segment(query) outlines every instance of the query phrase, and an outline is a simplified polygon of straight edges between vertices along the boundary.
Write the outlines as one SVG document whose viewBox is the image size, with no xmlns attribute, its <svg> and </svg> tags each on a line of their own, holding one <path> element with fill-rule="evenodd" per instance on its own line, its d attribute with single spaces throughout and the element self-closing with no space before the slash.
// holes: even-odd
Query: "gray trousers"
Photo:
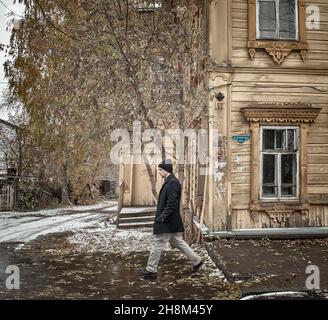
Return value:
<svg viewBox="0 0 328 320">
<path fill-rule="evenodd" d="M 190 247 L 183 239 L 183 233 L 164 233 L 155 235 L 155 241 L 153 245 L 152 249 L 150 253 L 146 269 L 150 272 L 156 273 L 162 252 L 170 242 L 172 246 L 178 249 L 184 253 L 188 258 L 191 262 L 194 267 L 202 261 L 201 257 L 194 252 Z"/>
</svg>

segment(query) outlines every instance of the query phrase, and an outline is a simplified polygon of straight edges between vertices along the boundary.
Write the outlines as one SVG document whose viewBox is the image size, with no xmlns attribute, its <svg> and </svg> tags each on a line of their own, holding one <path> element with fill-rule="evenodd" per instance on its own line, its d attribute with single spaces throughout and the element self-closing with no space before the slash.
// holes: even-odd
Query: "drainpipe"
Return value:
<svg viewBox="0 0 328 320">
<path fill-rule="evenodd" d="M 231 150 L 231 96 L 231 86 L 228 86 L 227 91 L 227 101 L 226 105 L 227 113 L 227 155 L 226 153 L 227 159 L 227 212 L 227 231 L 231 231 L 232 229 L 232 202 L 231 198 L 232 198 L 231 176 L 232 159 Z"/>
<path fill-rule="evenodd" d="M 231 118 L 231 97 L 232 99 L 231 91 L 232 86 L 230 84 L 227 89 L 227 157 L 228 171 L 227 182 L 228 180 L 227 187 L 227 210 L 228 208 L 227 217 L 227 230 L 230 231 L 232 230 L 232 225 L 231 190 L 231 166 L 232 162 L 231 155 L 231 125 L 232 127 Z M 232 62 L 232 6 L 231 1 L 227 1 L 227 11 L 228 15 L 227 22 L 227 30 L 228 34 L 227 38 L 228 56 L 228 60 Z M 231 84 L 231 74 L 229 74 L 228 81 Z"/>
</svg>

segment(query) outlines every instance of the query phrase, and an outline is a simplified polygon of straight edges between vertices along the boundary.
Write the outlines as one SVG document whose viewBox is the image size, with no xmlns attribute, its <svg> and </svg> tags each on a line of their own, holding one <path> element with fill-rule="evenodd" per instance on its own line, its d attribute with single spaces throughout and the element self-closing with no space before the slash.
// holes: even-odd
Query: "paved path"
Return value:
<svg viewBox="0 0 328 320">
<path fill-rule="evenodd" d="M 36 238 L 41 235 L 52 233 L 62 232 L 79 229 L 89 228 L 103 222 L 111 211 L 115 212 L 116 203 L 114 203 L 98 208 L 84 210 L 82 206 L 80 210 L 72 210 L 62 209 L 45 212 L 25 214 L 11 213 L 0 214 L 0 242 L 28 242 Z"/>
</svg>

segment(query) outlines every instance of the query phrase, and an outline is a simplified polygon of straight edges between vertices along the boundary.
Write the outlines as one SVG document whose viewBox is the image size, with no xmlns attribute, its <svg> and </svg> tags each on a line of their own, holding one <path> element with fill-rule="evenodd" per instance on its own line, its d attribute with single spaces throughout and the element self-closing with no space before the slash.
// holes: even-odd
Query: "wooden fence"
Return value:
<svg viewBox="0 0 328 320">
<path fill-rule="evenodd" d="M 14 195 L 13 187 L 10 185 L 2 185 L 4 186 L 0 186 L 0 211 L 9 210 L 11 210 L 13 207 Z"/>
</svg>

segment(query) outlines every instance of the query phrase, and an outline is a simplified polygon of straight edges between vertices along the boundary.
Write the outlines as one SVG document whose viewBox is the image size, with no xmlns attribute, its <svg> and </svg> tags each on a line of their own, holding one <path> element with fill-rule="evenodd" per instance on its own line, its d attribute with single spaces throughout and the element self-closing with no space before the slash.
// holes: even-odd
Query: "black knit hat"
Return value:
<svg viewBox="0 0 328 320">
<path fill-rule="evenodd" d="M 173 173 L 173 168 L 172 161 L 167 159 L 168 160 L 165 160 L 158 165 L 159 168 L 161 168 L 166 171 L 170 173 Z"/>
</svg>

